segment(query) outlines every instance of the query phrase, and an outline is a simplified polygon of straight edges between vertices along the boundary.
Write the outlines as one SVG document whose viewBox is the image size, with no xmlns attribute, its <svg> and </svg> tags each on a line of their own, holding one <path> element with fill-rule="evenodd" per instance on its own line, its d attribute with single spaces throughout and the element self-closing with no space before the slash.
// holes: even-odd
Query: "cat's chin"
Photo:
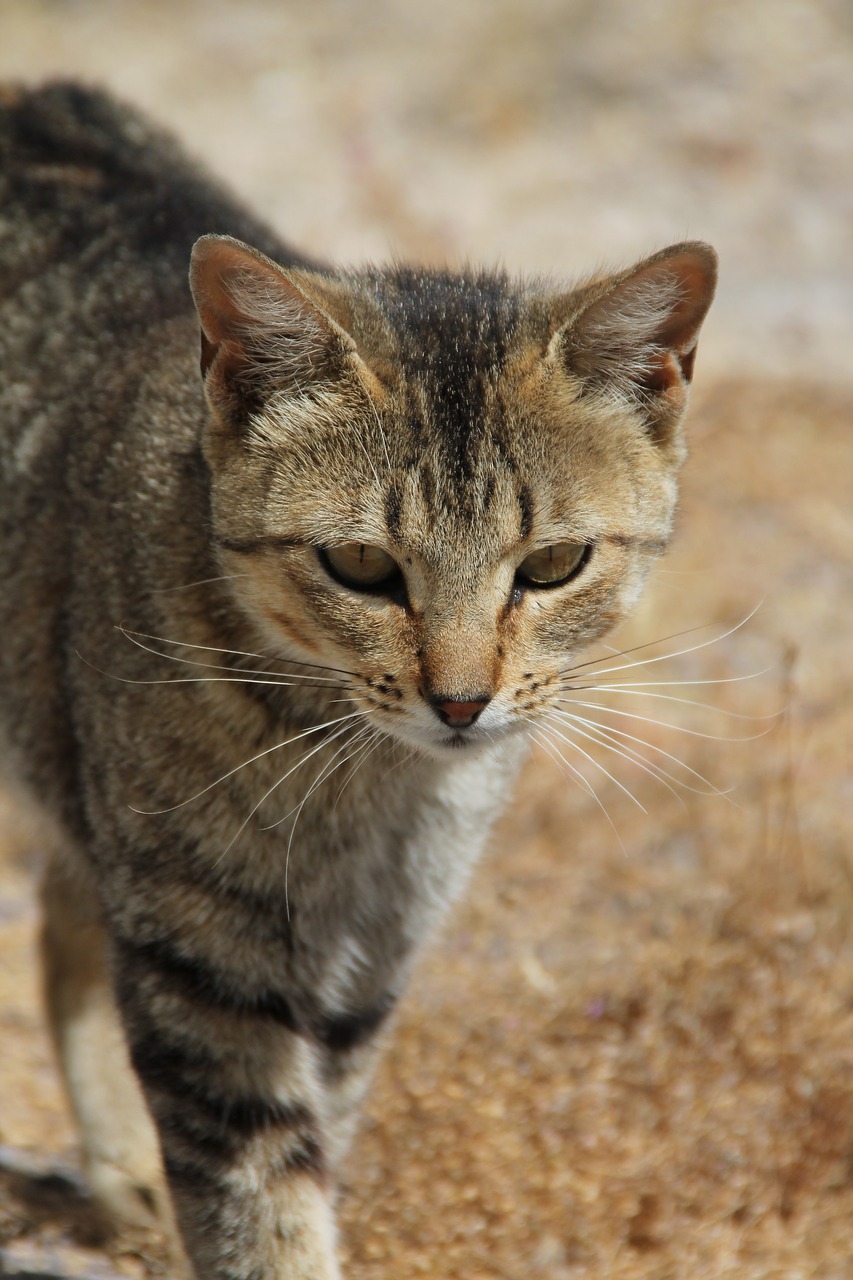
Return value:
<svg viewBox="0 0 853 1280">
<path fill-rule="evenodd" d="M 526 724 L 510 723 L 499 728 L 492 728 L 487 731 L 475 729 L 447 730 L 443 733 L 429 734 L 421 732 L 401 733 L 399 727 L 395 725 L 395 736 L 406 746 L 415 747 L 428 756 L 444 763 L 483 756 L 499 754 L 508 749 L 514 749 L 526 735 L 527 728 Z"/>
</svg>

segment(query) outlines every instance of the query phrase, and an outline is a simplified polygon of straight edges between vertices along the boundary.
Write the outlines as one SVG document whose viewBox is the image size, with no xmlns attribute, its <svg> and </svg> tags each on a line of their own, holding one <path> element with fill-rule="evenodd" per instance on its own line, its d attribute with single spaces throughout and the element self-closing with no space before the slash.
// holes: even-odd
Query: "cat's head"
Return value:
<svg viewBox="0 0 853 1280">
<path fill-rule="evenodd" d="M 202 371 L 211 414 L 205 446 L 211 474 L 214 535 L 242 611 L 275 652 L 350 674 L 340 678 L 377 728 L 432 752 L 490 742 L 530 724 L 559 693 L 563 673 L 581 649 L 623 619 L 670 534 L 683 446 L 680 434 L 699 328 L 713 296 L 717 259 L 701 242 L 676 245 L 623 272 L 568 291 L 493 274 L 452 274 L 396 268 L 335 275 L 284 269 L 228 237 L 204 237 L 195 247 L 190 278 L 202 326 Z"/>
</svg>

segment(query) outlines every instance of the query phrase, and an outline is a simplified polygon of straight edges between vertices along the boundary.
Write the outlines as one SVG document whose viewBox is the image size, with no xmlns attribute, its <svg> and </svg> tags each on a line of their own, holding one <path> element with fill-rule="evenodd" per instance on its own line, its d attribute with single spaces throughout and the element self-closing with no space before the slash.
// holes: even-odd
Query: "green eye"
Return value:
<svg viewBox="0 0 853 1280">
<path fill-rule="evenodd" d="M 548 545 L 533 552 L 524 559 L 517 570 L 517 576 L 524 584 L 535 587 L 549 587 L 562 584 L 581 571 L 587 562 L 591 553 L 591 544 L 568 542 Z"/>
<path fill-rule="evenodd" d="M 334 578 L 345 585 L 359 589 L 373 588 L 391 582 L 399 576 L 399 568 L 394 559 L 381 548 L 356 542 L 352 542 L 324 549 L 320 553 L 323 563 Z"/>
</svg>

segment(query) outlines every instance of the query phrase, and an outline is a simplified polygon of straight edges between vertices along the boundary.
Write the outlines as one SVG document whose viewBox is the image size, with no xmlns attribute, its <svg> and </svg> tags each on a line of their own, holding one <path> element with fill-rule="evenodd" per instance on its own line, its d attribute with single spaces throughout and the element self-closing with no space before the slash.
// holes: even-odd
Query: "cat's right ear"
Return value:
<svg viewBox="0 0 853 1280">
<path fill-rule="evenodd" d="M 305 392 L 342 377 L 347 356 L 355 348 L 351 338 L 312 293 L 310 280 L 281 267 L 257 251 L 230 237 L 207 235 L 196 242 L 191 257 L 190 283 L 201 326 L 201 370 L 210 405 L 234 426 L 244 426 L 275 390 Z"/>
</svg>

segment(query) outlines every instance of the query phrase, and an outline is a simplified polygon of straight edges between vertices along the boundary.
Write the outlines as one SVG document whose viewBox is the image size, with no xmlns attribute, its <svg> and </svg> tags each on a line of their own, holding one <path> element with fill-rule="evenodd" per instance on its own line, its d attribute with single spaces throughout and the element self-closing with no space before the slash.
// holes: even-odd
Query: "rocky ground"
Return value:
<svg viewBox="0 0 853 1280">
<path fill-rule="evenodd" d="M 730 795 L 673 794 L 627 761 L 601 761 L 647 811 L 589 765 L 600 804 L 538 752 L 466 900 L 426 958 L 398 1018 L 342 1194 L 342 1246 L 351 1278 L 702 1280 L 846 1280 L 853 1272 L 853 676 L 849 665 L 853 615 L 853 383 L 849 353 L 853 346 L 853 23 L 846 3 L 570 0 L 316 3 L 114 3 L 1 0 L 0 76 L 32 79 L 62 72 L 109 84 L 169 122 L 300 246 L 343 260 L 394 253 L 455 261 L 473 258 L 568 275 L 694 234 L 717 243 L 724 263 L 720 294 L 700 356 L 679 537 L 622 644 L 629 647 L 709 621 L 718 625 L 649 651 L 651 656 L 717 636 L 762 603 L 746 626 L 718 643 L 649 668 L 649 678 L 723 681 L 685 690 L 718 712 L 638 701 L 634 710 L 693 729 L 690 734 L 638 722 L 637 732 Z M 13 1274 L 145 1277 L 163 1267 L 156 1248 L 101 1240 L 75 1172 L 76 1151 L 38 1012 L 32 858 L 11 796 L 0 812 L 0 1257 Z"/>
</svg>

